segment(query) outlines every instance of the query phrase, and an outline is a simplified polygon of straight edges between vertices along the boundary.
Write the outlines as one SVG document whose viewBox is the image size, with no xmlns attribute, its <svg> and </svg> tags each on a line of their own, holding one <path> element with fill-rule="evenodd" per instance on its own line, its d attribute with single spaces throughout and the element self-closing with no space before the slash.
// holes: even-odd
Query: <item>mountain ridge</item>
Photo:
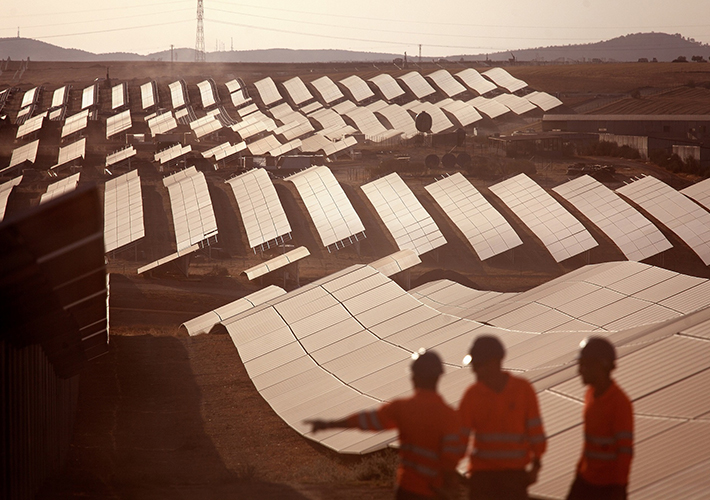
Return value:
<svg viewBox="0 0 710 500">
<path fill-rule="evenodd" d="M 644 58 L 650 60 L 671 61 L 683 55 L 689 62 L 694 55 L 710 59 L 710 46 L 678 34 L 654 33 L 655 32 L 630 34 L 607 40 L 585 44 L 531 48 L 484 54 L 468 54 L 449 56 L 443 58 L 449 60 L 537 62 L 541 63 L 574 61 L 578 62 L 603 61 L 632 62 Z M 323 63 L 346 62 L 389 62 L 403 56 L 399 54 L 327 49 L 308 50 L 302 49 L 273 48 L 254 50 L 207 52 L 207 62 L 262 63 Z M 0 38 L 0 59 L 51 61 L 131 61 L 170 60 L 171 54 L 169 50 L 143 55 L 126 52 L 115 52 L 98 54 L 79 49 L 61 47 L 37 40 L 17 37 L 13 38 Z M 194 62 L 195 50 L 190 48 L 181 48 L 173 50 L 173 57 L 180 62 Z M 424 57 L 425 62 L 441 58 Z"/>
</svg>

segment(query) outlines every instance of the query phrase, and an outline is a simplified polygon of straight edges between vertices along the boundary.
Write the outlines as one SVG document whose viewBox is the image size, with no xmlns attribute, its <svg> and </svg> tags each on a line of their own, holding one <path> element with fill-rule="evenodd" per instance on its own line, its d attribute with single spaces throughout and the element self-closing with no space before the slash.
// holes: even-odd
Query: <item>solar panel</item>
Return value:
<svg viewBox="0 0 710 500">
<path fill-rule="evenodd" d="M 474 249 L 481 260 L 485 260 L 522 244 L 522 240 L 506 220 L 461 173 L 456 173 L 424 187 L 444 212 L 464 235 Z"/>
<path fill-rule="evenodd" d="M 356 107 L 344 113 L 354 124 L 360 132 L 364 134 L 366 139 L 375 142 L 380 142 L 401 135 L 401 132 L 397 130 L 389 130 L 380 122 L 372 111 L 364 107 Z"/>
<path fill-rule="evenodd" d="M 514 114 L 520 115 L 538 109 L 536 106 L 526 99 L 517 96 L 512 94 L 501 94 L 493 98 L 494 100 L 510 109 Z"/>
<path fill-rule="evenodd" d="M 68 89 L 67 85 L 54 90 L 52 98 L 51 108 L 54 108 L 62 106 L 66 104 Z"/>
<path fill-rule="evenodd" d="M 268 151 L 269 155 L 275 157 L 283 155 L 299 149 L 300 149 L 302 143 L 300 139 L 294 139 L 285 143 L 275 147 Z"/>
<path fill-rule="evenodd" d="M 395 241 L 399 250 L 411 249 L 420 255 L 445 244 L 446 240 L 431 217 L 408 187 L 397 173 L 393 173 L 361 186 L 361 188 L 372 204 Z"/>
<path fill-rule="evenodd" d="M 47 190 L 40 198 L 40 204 L 45 203 L 68 192 L 74 191 L 77 187 L 81 173 L 77 173 L 48 185 Z"/>
<path fill-rule="evenodd" d="M 510 108 L 495 100 L 486 98 L 481 96 L 475 98 L 468 101 L 467 103 L 473 106 L 481 113 L 493 119 L 510 112 Z"/>
<path fill-rule="evenodd" d="M 105 183 L 104 200 L 104 244 L 106 253 L 116 250 L 145 236 L 142 195 L 140 180 L 137 169 L 110 180 Z"/>
<path fill-rule="evenodd" d="M 640 261 L 669 249 L 673 246 L 652 223 L 607 187 L 589 176 L 584 175 L 552 189 L 568 201 L 612 240 L 629 260 Z"/>
<path fill-rule="evenodd" d="M 375 114 L 386 127 L 401 132 L 405 138 L 409 138 L 418 134 L 418 132 L 414 119 L 407 110 L 396 104 L 391 104 L 376 111 Z"/>
<path fill-rule="evenodd" d="M 106 127 L 106 138 L 108 139 L 131 128 L 132 124 L 130 111 L 129 109 L 107 118 Z"/>
<path fill-rule="evenodd" d="M 634 202 L 671 230 L 693 250 L 701 259 L 705 265 L 710 265 L 710 213 L 677 191 L 661 181 L 651 176 L 647 176 L 626 185 L 615 191 Z"/>
<path fill-rule="evenodd" d="M 143 274 L 149 272 L 193 253 L 200 249 L 200 245 L 196 244 L 191 246 L 184 249 L 180 250 L 165 257 L 159 259 L 137 269 L 137 274 Z"/>
<path fill-rule="evenodd" d="M 148 126 L 151 132 L 151 135 L 155 136 L 159 134 L 163 134 L 172 131 L 179 126 L 171 110 L 148 119 Z"/>
<path fill-rule="evenodd" d="M 127 94 L 126 89 L 126 83 L 121 83 L 112 87 L 112 101 L 111 109 L 115 110 L 127 104 L 126 99 Z"/>
<path fill-rule="evenodd" d="M 352 98 L 356 103 L 360 103 L 374 96 L 374 93 L 363 79 L 356 75 L 351 75 L 339 81 L 339 84 L 346 89 Z"/>
<path fill-rule="evenodd" d="M 169 84 L 169 88 L 171 97 L 172 107 L 173 109 L 177 109 L 186 105 L 187 103 L 185 88 L 183 81 L 179 80 Z"/>
<path fill-rule="evenodd" d="M 323 106 L 318 100 L 314 102 L 301 107 L 300 110 L 303 114 L 307 115 L 317 110 L 322 108 Z"/>
<path fill-rule="evenodd" d="M 86 138 L 83 138 L 78 141 L 63 147 L 60 147 L 57 164 L 51 167 L 53 169 L 63 165 L 79 158 L 84 158 L 86 149 Z"/>
<path fill-rule="evenodd" d="M 38 91 L 38 87 L 34 87 L 34 88 L 27 90 L 23 95 L 22 101 L 20 107 L 20 108 L 24 108 L 34 103 L 36 99 Z"/>
<path fill-rule="evenodd" d="M 146 110 L 151 107 L 156 105 L 155 86 L 155 82 L 148 82 L 140 86 L 141 97 L 141 101 L 142 109 Z"/>
<path fill-rule="evenodd" d="M 442 93 L 451 98 L 456 96 L 465 92 L 466 88 L 460 83 L 445 69 L 440 69 L 426 76 L 427 80 L 433 83 Z"/>
<path fill-rule="evenodd" d="M 282 100 L 283 99 L 271 77 L 267 77 L 254 83 L 254 85 L 264 105 L 268 107 Z"/>
<path fill-rule="evenodd" d="M 259 264 L 248 269 L 242 272 L 244 273 L 250 281 L 298 261 L 310 255 L 310 253 L 306 247 L 301 246 L 290 251 Z"/>
<path fill-rule="evenodd" d="M 241 122 L 231 126 L 232 130 L 238 134 L 242 140 L 248 139 L 262 132 L 275 130 L 277 126 L 273 119 L 267 116 L 260 111 L 256 111 L 246 116 Z"/>
<path fill-rule="evenodd" d="M 483 118 L 474 107 L 461 101 L 450 99 L 446 99 L 446 100 L 435 103 L 444 113 L 454 124 L 461 128 L 464 128 L 479 121 Z"/>
<path fill-rule="evenodd" d="M 389 277 L 415 266 L 422 262 L 421 260 L 416 252 L 409 249 L 401 250 L 382 258 L 370 263 L 369 266 L 378 271 L 384 275 Z"/>
<path fill-rule="evenodd" d="M 567 211 L 550 195 L 525 174 L 519 175 L 490 187 L 490 190 L 504 202 L 542 242 L 554 258 L 556 262 L 560 262 L 594 247 L 598 244 L 584 226 Z"/>
<path fill-rule="evenodd" d="M 301 197 L 315 226 L 323 246 L 330 249 L 332 245 L 336 246 L 343 241 L 350 241 L 351 237 L 357 238 L 364 232 L 365 228 L 337 180 L 335 178 L 330 169 L 324 166 L 314 166 L 284 179 L 293 182 Z"/>
<path fill-rule="evenodd" d="M 563 104 L 559 99 L 547 93 L 543 92 L 536 91 L 531 93 L 524 96 L 524 98 L 531 102 L 545 112 L 560 106 Z"/>
<path fill-rule="evenodd" d="M 257 306 L 267 301 L 278 297 L 286 293 L 281 287 L 271 285 L 204 314 L 182 324 L 190 336 L 209 333 L 215 325 L 240 313 Z"/>
<path fill-rule="evenodd" d="M 282 143 L 273 135 L 268 135 L 253 142 L 247 144 L 247 148 L 251 155 L 263 155 L 282 146 Z"/>
<path fill-rule="evenodd" d="M 17 131 L 16 138 L 19 139 L 42 128 L 47 112 L 37 115 L 28 119 L 18 127 Z"/>
<path fill-rule="evenodd" d="M 197 85 L 200 92 L 202 107 L 206 109 L 216 104 L 216 100 L 211 82 L 208 80 L 203 80 L 205 81 L 198 82 Z"/>
<path fill-rule="evenodd" d="M 332 103 L 340 99 L 344 98 L 344 95 L 334 82 L 328 76 L 323 76 L 310 82 L 310 85 L 315 89 L 316 93 L 320 96 L 320 100 L 327 105 Z"/>
<path fill-rule="evenodd" d="M 107 156 L 105 162 L 105 166 L 109 167 L 120 162 L 137 155 L 137 152 L 132 144 L 128 146 Z"/>
<path fill-rule="evenodd" d="M 496 85 L 489 80 L 485 78 L 477 71 L 471 68 L 467 68 L 455 74 L 455 77 L 470 89 L 476 92 L 480 95 L 483 95 L 497 88 Z"/>
<path fill-rule="evenodd" d="M 198 139 L 207 135 L 218 131 L 223 127 L 221 122 L 213 115 L 207 115 L 194 121 L 190 122 L 190 127 L 195 135 Z"/>
<path fill-rule="evenodd" d="M 83 130 L 87 126 L 88 122 L 88 111 L 89 110 L 85 109 L 80 112 L 74 115 L 67 117 L 61 131 L 61 138 L 68 136 L 76 132 Z"/>
<path fill-rule="evenodd" d="M 400 82 L 409 89 L 416 99 L 422 99 L 428 96 L 436 93 L 436 91 L 426 80 L 422 75 L 415 71 L 413 71 L 400 76 L 396 80 Z"/>
<path fill-rule="evenodd" d="M 313 96 L 303 82 L 299 77 L 294 77 L 282 83 L 291 100 L 295 105 L 300 107 L 303 104 L 313 99 Z"/>
<path fill-rule="evenodd" d="M 34 164 L 36 159 L 39 143 L 39 139 L 13 150 L 9 166 L 7 169 L 14 167 L 28 161 Z M 0 170 L 1 174 L 6 169 Z"/>
<path fill-rule="evenodd" d="M 683 194 L 694 200 L 707 209 L 710 210 L 710 179 L 705 179 L 694 184 L 680 191 Z"/>
<path fill-rule="evenodd" d="M 439 133 L 447 131 L 455 127 L 454 125 L 448 118 L 440 108 L 429 102 L 412 101 L 402 106 L 406 109 L 414 116 L 424 112 L 428 113 L 432 118 L 432 122 L 431 133 Z"/>
<path fill-rule="evenodd" d="M 241 142 L 237 144 L 233 145 L 228 142 L 219 145 L 214 147 L 202 153 L 204 158 L 209 158 L 214 157 L 216 161 L 219 161 L 245 150 L 247 146 L 245 142 Z"/>
<path fill-rule="evenodd" d="M 375 85 L 386 100 L 391 101 L 405 94 L 405 92 L 393 77 L 388 74 L 381 74 L 367 80 Z"/>
<path fill-rule="evenodd" d="M 9 197 L 14 187 L 20 184 L 22 180 L 23 176 L 21 175 L 14 178 L 9 181 L 0 184 L 0 221 L 2 221 L 4 217 Z"/>
<path fill-rule="evenodd" d="M 81 109 L 83 110 L 95 105 L 96 104 L 95 100 L 96 98 L 97 88 L 95 84 L 90 86 L 83 89 L 82 94 L 82 100 Z"/>
<path fill-rule="evenodd" d="M 503 88 L 512 93 L 527 87 L 527 83 L 510 75 L 507 71 L 501 68 L 492 68 L 482 73 L 483 75 L 491 80 L 499 87 Z"/>
<path fill-rule="evenodd" d="M 192 151 L 191 145 L 183 146 L 180 144 L 176 144 L 154 154 L 154 161 L 158 161 L 163 164 L 180 157 Z"/>
<path fill-rule="evenodd" d="M 200 243 L 217 235 L 218 231 L 212 204 L 204 174 L 200 172 L 193 166 L 163 179 L 163 183 L 167 187 L 169 192 L 174 224 L 177 247 L 179 251 Z"/>
<path fill-rule="evenodd" d="M 230 185 L 235 196 L 250 248 L 264 247 L 268 248 L 270 242 L 283 242 L 285 236 L 290 239 L 291 228 L 274 186 L 266 170 L 262 169 L 254 169 L 226 181 Z"/>
</svg>

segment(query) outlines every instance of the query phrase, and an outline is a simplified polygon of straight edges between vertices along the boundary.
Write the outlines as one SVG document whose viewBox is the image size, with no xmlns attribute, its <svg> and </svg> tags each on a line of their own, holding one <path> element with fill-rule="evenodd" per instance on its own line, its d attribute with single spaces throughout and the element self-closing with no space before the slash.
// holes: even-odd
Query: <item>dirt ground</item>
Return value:
<svg viewBox="0 0 710 500">
<path fill-rule="evenodd" d="M 432 151 L 424 149 L 401 151 L 373 148 L 361 162 L 345 161 L 330 165 L 366 227 L 367 240 L 332 254 L 321 248 L 313 225 L 293 185 L 277 178 L 274 182 L 293 229 L 293 245 L 306 245 L 312 254 L 285 278 L 277 273 L 251 284 L 240 272 L 276 254 L 255 255 L 248 247 L 236 202 L 224 180 L 237 172 L 228 168 L 205 172 L 220 232 L 218 245 L 194 255 L 188 278 L 169 268 L 148 276 L 138 276 L 135 269 L 175 250 L 169 200 L 159 172 L 151 162 L 139 159 L 134 165 L 141 175 L 147 237 L 136 247 L 109 257 L 111 342 L 109 353 L 91 363 L 82 374 L 74 438 L 63 470 L 48 480 L 37 498 L 146 499 L 178 498 L 193 499 L 391 499 L 393 452 L 384 452 L 366 457 L 341 456 L 303 438 L 286 425 L 255 390 L 228 335 L 220 333 L 190 338 L 180 326 L 185 321 L 271 284 L 294 290 L 296 274 L 301 285 L 355 264 L 371 262 L 397 250 L 393 241 L 360 189 L 380 161 L 404 152 L 419 160 Z M 442 231 L 449 244 L 422 257 L 422 264 L 411 270 L 411 286 L 446 276 L 482 290 L 523 291 L 589 263 L 624 259 L 618 249 L 588 221 L 582 220 L 600 245 L 587 253 L 557 264 L 536 239 L 487 188 L 497 180 L 471 177 L 472 182 L 513 224 L 525 245 L 482 262 L 423 188 L 448 171 L 438 169 L 403 177 Z M 509 72 L 546 91 L 626 92 L 648 80 L 648 66 L 609 66 L 609 79 L 596 80 L 593 64 L 581 67 L 513 67 Z M 220 82 L 245 74 L 245 65 L 110 64 L 111 77 L 120 80 L 172 79 L 178 74 L 191 84 L 204 78 L 206 72 Z M 106 76 L 106 64 L 34 63 L 23 84 L 69 83 L 68 73 L 78 88 L 94 78 Z M 646 262 L 685 273 L 710 278 L 710 271 L 674 234 L 663 231 L 675 248 Z M 616 187 L 640 173 L 652 173 L 679 188 L 691 182 L 643 163 L 613 159 L 617 173 L 609 187 Z M 534 179 L 547 189 L 567 181 L 566 168 L 572 158 L 536 159 Z M 9 201 L 8 214 L 34 204 L 48 181 L 38 176 L 16 190 Z M 305 74 L 303 65 L 249 65 L 250 82 L 267 75 L 282 77 Z M 689 77 L 675 66 L 658 64 L 659 84 L 670 86 Z M 466 147 L 475 160 L 485 157 L 506 167 L 506 160 L 472 142 Z M 315 67 L 316 73 L 352 74 L 353 66 Z M 588 163 L 610 163 L 609 158 L 585 158 Z M 81 182 L 103 181 L 96 171 Z M 354 68 L 364 73 L 376 69 Z"/>
</svg>

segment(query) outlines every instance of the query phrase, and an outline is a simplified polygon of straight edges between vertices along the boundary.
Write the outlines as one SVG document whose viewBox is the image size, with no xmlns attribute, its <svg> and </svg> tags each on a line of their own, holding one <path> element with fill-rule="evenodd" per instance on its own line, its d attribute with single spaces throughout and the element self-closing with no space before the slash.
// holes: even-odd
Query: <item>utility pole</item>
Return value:
<svg viewBox="0 0 710 500">
<path fill-rule="evenodd" d="M 175 45 L 171 44 L 170 49 L 171 65 L 174 61 L 174 46 Z"/>
<path fill-rule="evenodd" d="M 203 0 L 198 0 L 197 7 L 197 30 L 196 34 L 195 57 L 195 62 L 205 62 L 205 51 L 204 28 L 204 13 Z"/>
<path fill-rule="evenodd" d="M 421 54 L 422 44 L 419 44 L 418 46 L 419 50 L 418 59 L 418 63 L 421 64 Z"/>
</svg>

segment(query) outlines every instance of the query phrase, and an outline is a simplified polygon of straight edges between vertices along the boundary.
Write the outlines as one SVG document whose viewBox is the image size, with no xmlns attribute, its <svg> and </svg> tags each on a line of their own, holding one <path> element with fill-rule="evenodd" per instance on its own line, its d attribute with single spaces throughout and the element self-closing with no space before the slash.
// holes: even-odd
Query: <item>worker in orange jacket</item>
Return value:
<svg viewBox="0 0 710 500">
<path fill-rule="evenodd" d="M 414 396 L 395 400 L 385 404 L 378 409 L 362 411 L 339 420 L 308 420 L 314 433 L 324 429 L 337 428 L 358 428 L 364 430 L 378 431 L 398 428 L 400 445 L 399 451 L 400 461 L 397 473 L 397 488 L 395 496 L 396 500 L 418 500 L 447 497 L 456 480 L 456 465 L 465 453 L 465 444 L 457 414 L 436 391 L 437 383 L 443 371 L 442 361 L 435 352 L 421 350 L 413 355 L 411 367 Z"/>
<path fill-rule="evenodd" d="M 588 385 L 584 406 L 584 446 L 582 455 L 578 463 L 576 476 L 566 500 L 625 500 L 627 496 L 627 488 L 633 452 L 633 413 L 631 401 L 610 376 L 611 372 L 615 367 L 616 353 L 613 345 L 607 340 L 601 337 L 591 337 L 582 342 L 579 360 L 579 373 L 584 384 Z"/>
<path fill-rule="evenodd" d="M 476 338 L 468 355 L 464 360 L 464 364 L 471 364 L 477 380 L 466 392 L 460 404 L 459 411 L 463 428 L 474 436 L 469 466 L 471 500 L 527 500 L 527 487 L 536 481 L 541 467 L 541 458 L 547 446 L 541 420 L 536 393 L 528 381 L 502 370 L 502 361 L 505 355 L 505 348 L 496 336 L 483 335 Z"/>
</svg>

